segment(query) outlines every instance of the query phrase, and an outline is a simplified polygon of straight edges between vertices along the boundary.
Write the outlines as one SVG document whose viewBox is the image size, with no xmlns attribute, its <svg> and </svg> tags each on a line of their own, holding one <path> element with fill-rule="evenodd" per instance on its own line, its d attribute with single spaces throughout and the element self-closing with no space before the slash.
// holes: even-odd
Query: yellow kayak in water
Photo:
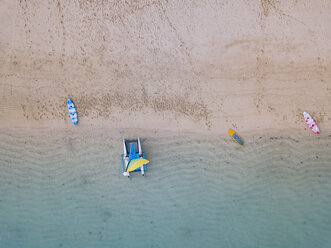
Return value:
<svg viewBox="0 0 331 248">
<path fill-rule="evenodd" d="M 240 136 L 232 129 L 229 129 L 229 133 L 232 138 L 239 146 L 244 147 L 244 143 Z"/>
</svg>

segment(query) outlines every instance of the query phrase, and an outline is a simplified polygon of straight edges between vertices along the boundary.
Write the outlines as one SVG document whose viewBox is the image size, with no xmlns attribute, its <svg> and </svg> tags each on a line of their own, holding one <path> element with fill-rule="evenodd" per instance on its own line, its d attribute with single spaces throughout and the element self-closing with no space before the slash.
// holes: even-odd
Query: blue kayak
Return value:
<svg viewBox="0 0 331 248">
<path fill-rule="evenodd" d="M 78 123 L 78 118 L 75 106 L 72 100 L 68 98 L 67 103 L 69 111 L 69 114 L 72 121 L 74 125 L 77 125 Z"/>
</svg>

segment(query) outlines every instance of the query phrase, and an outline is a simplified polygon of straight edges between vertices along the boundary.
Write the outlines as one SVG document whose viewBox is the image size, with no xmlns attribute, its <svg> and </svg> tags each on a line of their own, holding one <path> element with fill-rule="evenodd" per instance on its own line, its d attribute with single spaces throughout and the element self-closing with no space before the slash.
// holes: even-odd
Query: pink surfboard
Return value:
<svg viewBox="0 0 331 248">
<path fill-rule="evenodd" d="M 307 124 L 311 129 L 314 133 L 319 134 L 320 132 L 320 131 L 316 123 L 310 115 L 306 112 L 303 113 L 306 123 L 307 123 Z"/>
</svg>

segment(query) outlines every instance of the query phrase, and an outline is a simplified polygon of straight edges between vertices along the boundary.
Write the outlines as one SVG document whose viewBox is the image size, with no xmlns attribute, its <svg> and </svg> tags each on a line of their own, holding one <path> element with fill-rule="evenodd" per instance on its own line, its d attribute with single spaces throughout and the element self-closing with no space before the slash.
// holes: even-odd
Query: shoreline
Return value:
<svg viewBox="0 0 331 248">
<path fill-rule="evenodd" d="M 70 136 L 70 133 L 77 134 L 88 131 L 93 133 L 94 130 L 101 130 L 108 131 L 112 133 L 118 133 L 118 136 L 124 138 L 131 138 L 138 137 L 145 138 L 152 137 L 181 136 L 185 137 L 190 136 L 197 138 L 222 138 L 229 137 L 228 130 L 234 127 L 225 127 L 217 131 L 189 129 L 159 128 L 141 128 L 137 127 L 133 128 L 127 127 L 114 126 L 113 123 L 99 120 L 95 121 L 84 122 L 84 124 L 79 124 L 75 126 L 69 121 L 60 123 L 58 122 L 43 122 L 43 125 L 36 125 L 37 123 L 30 122 L 29 125 L 16 125 L 8 126 L 0 125 L 0 131 L 4 132 L 8 131 L 11 132 L 16 131 L 19 133 L 23 133 L 27 135 L 33 135 L 41 131 L 61 131 L 66 135 Z M 301 137 L 313 139 L 329 138 L 331 135 L 331 129 L 322 129 L 320 134 L 314 134 L 304 122 L 299 128 L 275 129 L 270 128 L 250 130 L 248 129 L 235 129 L 244 140 L 246 136 L 249 138 L 261 137 L 266 138 L 275 137 L 279 137 L 283 138 L 290 137 L 298 138 Z"/>
</svg>

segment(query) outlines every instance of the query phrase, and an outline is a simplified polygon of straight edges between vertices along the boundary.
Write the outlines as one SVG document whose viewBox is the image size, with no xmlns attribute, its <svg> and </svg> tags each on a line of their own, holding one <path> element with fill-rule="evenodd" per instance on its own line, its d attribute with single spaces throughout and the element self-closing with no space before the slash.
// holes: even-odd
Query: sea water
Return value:
<svg viewBox="0 0 331 248">
<path fill-rule="evenodd" d="M 331 247 L 331 137 L 311 134 L 304 137 L 288 136 L 245 136 L 246 147 L 240 148 L 228 136 L 210 137 L 199 135 L 164 134 L 139 130 L 111 130 L 104 128 L 73 128 L 0 130 L 0 248 L 35 248 L 134 247 L 138 248 L 159 247 L 259 247 L 306 248 Z M 140 136 L 147 159 L 151 161 L 144 177 L 137 173 L 128 178 L 123 176 L 120 159 L 123 138 L 134 138 Z"/>
</svg>

